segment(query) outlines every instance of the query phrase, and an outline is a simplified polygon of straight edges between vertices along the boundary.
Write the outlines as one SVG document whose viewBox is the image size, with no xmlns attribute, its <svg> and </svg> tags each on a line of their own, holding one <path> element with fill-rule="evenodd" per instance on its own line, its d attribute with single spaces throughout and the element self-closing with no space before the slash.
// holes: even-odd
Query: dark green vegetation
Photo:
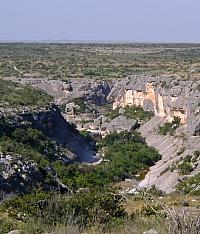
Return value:
<svg viewBox="0 0 200 234">
<path fill-rule="evenodd" d="M 184 192 L 186 194 L 190 193 L 191 194 L 200 196 L 200 174 L 196 174 L 198 175 L 195 175 L 191 177 L 184 179 L 180 184 L 179 183 L 177 187 L 179 191 Z"/>
<path fill-rule="evenodd" d="M 18 228 L 21 230 L 26 229 L 25 233 L 43 233 L 48 227 L 55 228 L 60 225 L 67 225 L 71 222 L 78 227 L 79 231 L 89 227 L 99 225 L 106 230 L 122 223 L 129 217 L 122 205 L 122 196 L 116 194 L 114 187 L 115 183 L 147 170 L 151 166 L 160 159 L 160 155 L 153 149 L 149 148 L 138 133 L 114 133 L 101 140 L 98 144 L 99 149 L 104 148 L 106 162 L 99 165 L 85 165 L 77 163 L 71 164 L 67 164 L 55 157 L 62 149 L 49 139 L 41 132 L 30 127 L 17 128 L 12 125 L 9 119 L 2 118 L 0 122 L 0 144 L 1 150 L 4 154 L 8 153 L 13 155 L 18 154 L 23 156 L 24 160 L 29 159 L 37 162 L 38 168 L 44 176 L 45 181 L 45 185 L 42 190 L 16 196 L 3 203 L 0 207 L 0 213 L 6 213 L 9 219 L 0 218 L 1 225 L 0 232 L 5 233 L 14 228 Z M 52 168 L 58 176 L 59 180 L 69 188 L 67 193 L 61 195 L 59 192 L 47 192 L 46 188 L 48 185 L 53 187 L 54 185 L 51 175 L 46 172 L 47 167 Z M 33 222 L 31 227 L 30 222 Z"/>
<path fill-rule="evenodd" d="M 87 106 L 84 100 L 85 99 L 77 98 L 76 98 L 71 101 L 74 102 L 76 106 L 77 104 L 77 108 L 75 108 L 75 110 L 76 114 L 80 114 L 86 112 L 87 108 Z"/>
<path fill-rule="evenodd" d="M 187 155 L 181 163 L 181 164 L 178 165 L 178 168 L 180 172 L 182 175 L 186 175 L 190 174 L 193 170 L 192 157 L 191 155 Z"/>
<path fill-rule="evenodd" d="M 153 149 L 148 147 L 142 138 L 136 132 L 132 133 L 128 133 L 124 132 L 119 134 L 115 133 L 107 136 L 100 142 L 98 147 L 101 149 L 104 148 L 105 158 L 107 161 L 95 166 L 76 164 L 66 165 L 61 162 L 57 162 L 54 167 L 62 181 L 67 185 L 73 190 L 80 188 L 98 188 L 102 189 L 113 184 L 113 183 L 118 182 L 137 174 L 142 172 L 147 169 L 162 157 Z"/>
<path fill-rule="evenodd" d="M 114 44 L 46 44 L 24 44 L 20 43 L 16 44 L 4 44 L 0 44 L 0 77 L 46 77 L 57 79 L 89 77 L 108 78 L 121 78 L 131 74 L 148 73 L 159 74 L 163 73 L 172 74 L 176 73 L 186 78 L 198 78 L 200 71 L 199 67 L 200 61 L 200 44 Z"/>
<path fill-rule="evenodd" d="M 151 117 L 153 117 L 153 113 L 149 111 L 144 111 L 142 107 L 132 106 L 134 107 L 125 106 L 127 107 L 123 108 L 123 115 L 127 117 L 129 119 L 134 119 L 139 121 L 140 122 L 145 122 L 149 120 L 150 120 Z M 106 115 L 111 119 L 113 119 L 119 116 L 120 114 L 119 112 L 120 108 L 116 108 L 118 109 L 112 110 Z"/>
<path fill-rule="evenodd" d="M 41 191 L 37 191 L 30 194 L 16 197 L 11 199 L 4 203 L 1 207 L 1 211 L 7 211 L 9 208 L 9 215 L 11 218 L 20 220 L 25 223 L 30 219 L 41 220 L 45 226 L 67 225 L 71 221 L 74 225 L 78 225 L 80 229 L 86 228 L 97 223 L 104 225 L 109 223 L 118 218 L 123 218 L 127 215 L 124 209 L 121 204 L 122 202 L 122 197 L 110 192 L 100 193 L 97 191 L 93 191 L 82 193 L 82 192 L 71 195 L 59 195 L 52 192 L 48 193 Z M 41 233 L 43 226 L 37 226 L 37 233 Z"/>
<path fill-rule="evenodd" d="M 175 118 L 171 121 L 173 122 L 168 122 L 164 123 L 164 125 L 159 127 L 159 128 L 158 132 L 162 135 L 166 135 L 168 134 L 173 135 L 178 127 L 180 126 L 180 118 L 178 117 L 173 117 Z"/>
<path fill-rule="evenodd" d="M 16 127 L 12 125 L 12 119 L 6 118 L 0 118 L 0 151 L 4 154 L 10 154 L 14 156 L 16 155 L 20 155 L 23 157 L 24 161 L 31 160 L 36 163 L 39 170 L 43 175 L 47 185 L 51 185 L 49 179 L 48 174 L 45 169 L 47 167 L 52 165 L 59 158 L 58 155 L 63 155 L 61 154 L 66 153 L 67 150 L 56 144 L 55 142 L 48 138 L 41 132 L 31 127 Z M 29 188 L 25 188 L 28 190 Z"/>
<path fill-rule="evenodd" d="M 46 107 L 52 100 L 52 98 L 44 93 L 33 88 L 25 86 L 22 86 L 12 82 L 0 79 L 0 104 L 1 106 L 18 107 Z"/>
</svg>

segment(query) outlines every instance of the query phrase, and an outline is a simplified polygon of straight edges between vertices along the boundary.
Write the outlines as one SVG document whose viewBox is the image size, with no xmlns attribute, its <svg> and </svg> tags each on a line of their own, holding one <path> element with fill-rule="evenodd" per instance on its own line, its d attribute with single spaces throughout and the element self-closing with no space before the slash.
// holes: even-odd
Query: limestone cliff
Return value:
<svg viewBox="0 0 200 234">
<path fill-rule="evenodd" d="M 38 79 L 25 79 L 25 78 L 18 81 L 23 84 L 28 84 L 45 91 L 48 94 L 54 97 L 58 104 L 62 104 L 67 102 L 75 98 L 82 98 L 86 100 L 87 102 L 91 104 L 102 105 L 106 104 L 107 100 L 107 97 L 110 92 L 112 86 L 112 82 L 102 81 L 104 80 L 88 79 L 84 78 L 80 79 L 69 79 L 65 81 L 56 80 Z"/>
<path fill-rule="evenodd" d="M 187 81 L 183 80 L 179 77 L 167 77 L 163 76 L 159 77 L 131 76 L 118 82 L 115 85 L 112 89 L 108 97 L 113 103 L 113 109 L 120 107 L 128 106 L 132 106 L 134 105 L 143 107 L 146 110 L 153 111 L 156 116 L 160 117 L 164 117 L 168 120 L 172 120 L 176 116 L 180 117 L 181 123 L 185 125 L 188 129 L 191 135 L 200 135 L 200 91 L 199 89 L 200 81 L 192 82 L 194 81 Z"/>
</svg>

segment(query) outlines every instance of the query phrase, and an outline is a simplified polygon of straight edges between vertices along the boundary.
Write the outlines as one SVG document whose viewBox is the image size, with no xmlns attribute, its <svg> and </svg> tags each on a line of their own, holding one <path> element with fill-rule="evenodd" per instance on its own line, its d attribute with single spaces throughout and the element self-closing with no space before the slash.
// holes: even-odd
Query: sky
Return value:
<svg viewBox="0 0 200 234">
<path fill-rule="evenodd" d="M 55 40 L 66 41 L 72 40 L 77 41 L 102 41 L 157 42 L 200 42 L 200 0 L 0 0 L 0 41 L 51 41 Z"/>
</svg>

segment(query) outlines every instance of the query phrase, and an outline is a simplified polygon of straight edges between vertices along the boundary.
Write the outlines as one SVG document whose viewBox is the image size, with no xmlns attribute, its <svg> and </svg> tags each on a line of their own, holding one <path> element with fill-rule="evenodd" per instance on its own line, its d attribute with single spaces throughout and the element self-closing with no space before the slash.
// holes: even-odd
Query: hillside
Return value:
<svg viewBox="0 0 200 234">
<path fill-rule="evenodd" d="M 92 162 L 98 159 L 90 149 L 86 141 L 74 127 L 66 122 L 57 106 L 53 104 L 53 98 L 43 92 L 30 87 L 14 83 L 8 81 L 0 80 L 0 98 L 1 102 L 0 117 L 0 149 L 1 179 L 0 188 L 2 192 L 11 193 L 18 193 L 30 191 L 35 188 L 40 187 L 49 188 L 54 186 L 56 190 L 60 186 L 66 190 L 66 186 L 62 185 L 57 177 L 56 172 L 53 167 L 56 162 L 68 162 L 76 160 L 83 162 Z"/>
<path fill-rule="evenodd" d="M 53 99 L 49 96 L 45 94 L 45 93 L 30 87 L 26 86 L 22 86 L 16 83 L 11 82 L 0 79 L 0 101 L 1 107 L 14 108 L 24 108 L 22 107 L 31 108 L 36 108 L 47 107 L 49 103 L 53 101 Z"/>
</svg>

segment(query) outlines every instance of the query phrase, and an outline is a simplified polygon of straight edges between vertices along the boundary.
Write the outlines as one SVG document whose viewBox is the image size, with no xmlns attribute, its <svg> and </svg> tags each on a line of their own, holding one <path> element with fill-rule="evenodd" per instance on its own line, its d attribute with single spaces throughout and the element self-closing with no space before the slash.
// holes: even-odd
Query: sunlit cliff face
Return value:
<svg viewBox="0 0 200 234">
<path fill-rule="evenodd" d="M 140 106 L 147 110 L 154 112 L 155 116 L 164 117 L 169 118 L 167 119 L 171 120 L 176 116 L 180 117 L 182 125 L 183 124 L 187 124 L 187 113 L 186 106 L 182 105 L 184 106 L 177 107 L 172 104 L 176 103 L 179 97 L 166 96 L 162 94 L 162 88 L 160 93 L 156 91 L 157 87 L 156 87 L 151 83 L 146 83 L 145 87 L 145 91 L 141 90 L 125 90 L 123 95 L 119 98 L 116 99 L 113 104 L 113 109 L 115 109 L 119 107 L 132 106 Z"/>
</svg>

